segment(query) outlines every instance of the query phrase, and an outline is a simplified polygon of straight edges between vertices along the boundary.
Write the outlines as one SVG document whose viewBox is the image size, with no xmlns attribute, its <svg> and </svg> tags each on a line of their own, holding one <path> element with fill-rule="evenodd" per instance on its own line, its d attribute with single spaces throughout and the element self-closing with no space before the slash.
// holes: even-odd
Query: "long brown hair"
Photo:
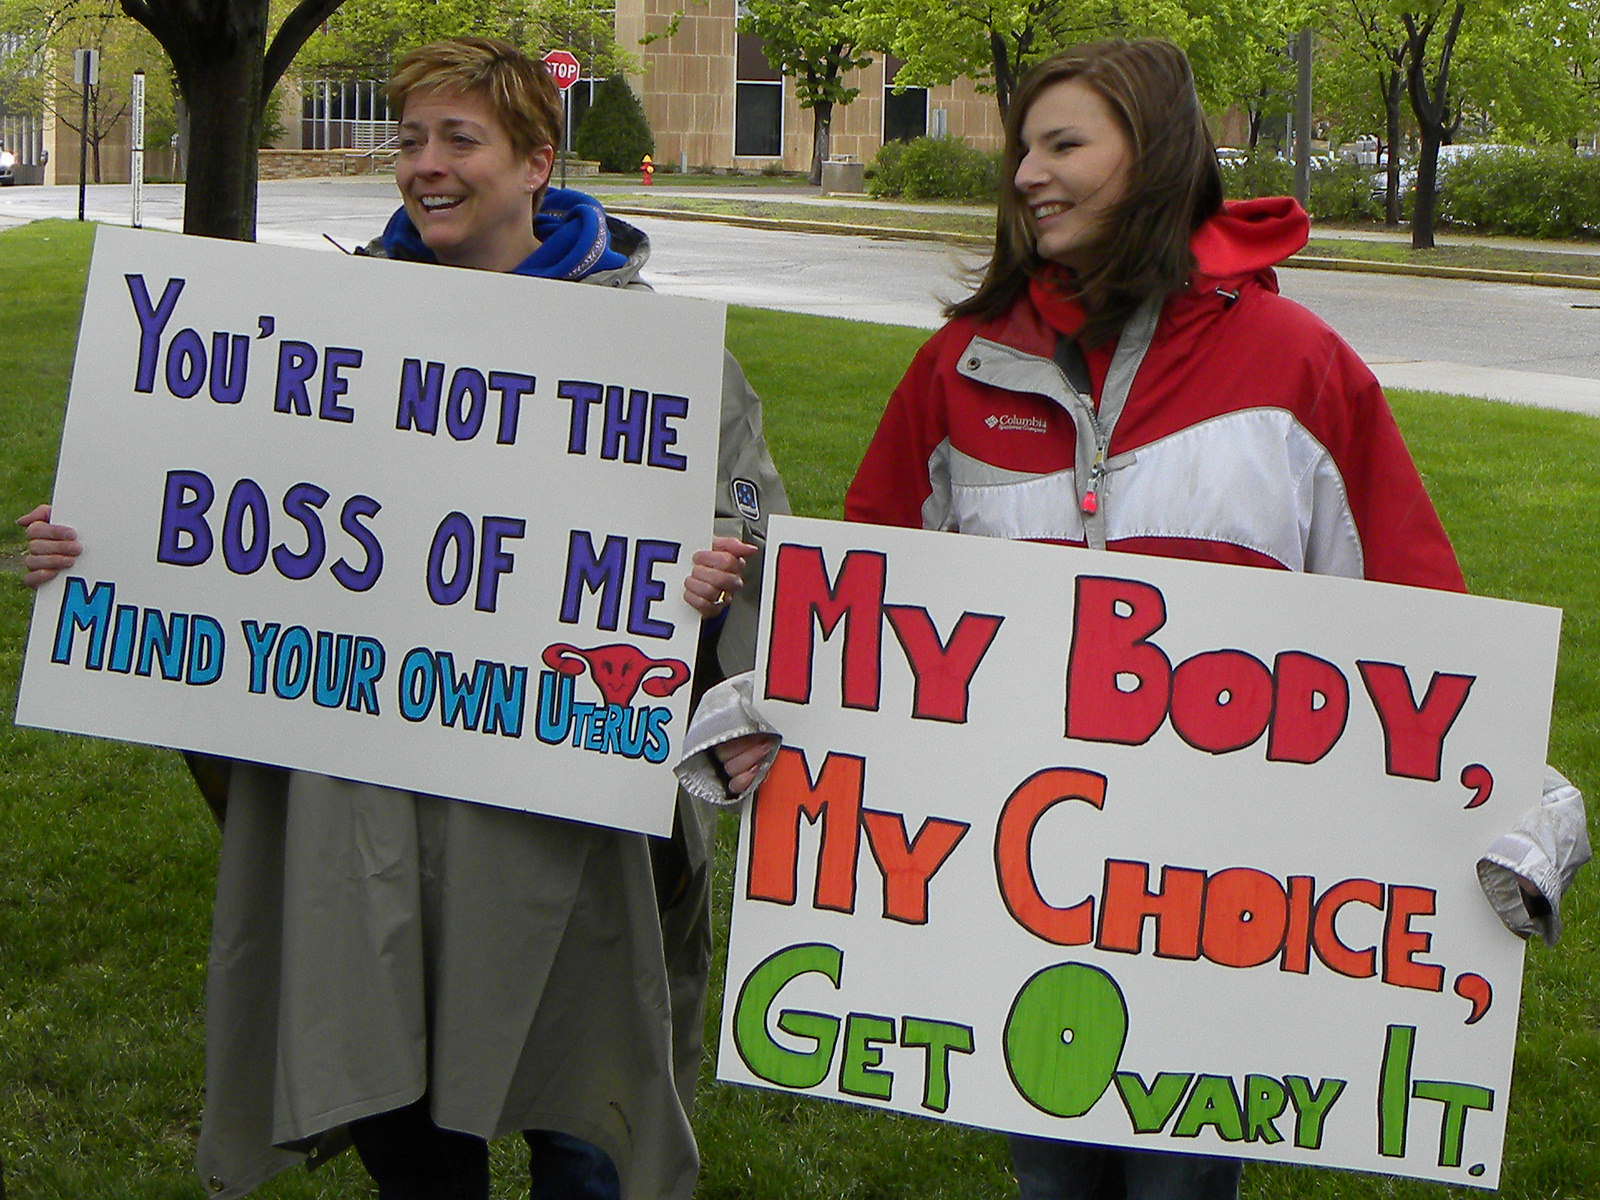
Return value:
<svg viewBox="0 0 1600 1200">
<path fill-rule="evenodd" d="M 1091 345 L 1115 335 L 1143 298 L 1175 291 L 1186 284 L 1196 266 L 1189 245 L 1191 234 L 1222 206 L 1223 190 L 1214 145 L 1197 97 L 1189 62 L 1178 47 L 1157 38 L 1095 43 L 1065 51 L 1038 64 L 1022 81 L 1013 96 L 1007 118 L 994 254 L 974 295 L 948 307 L 947 315 L 999 316 L 1014 302 L 1030 280 L 1049 265 L 1037 253 L 1026 206 L 1013 183 L 1023 156 L 1021 130 L 1029 110 L 1044 89 L 1079 78 L 1110 103 L 1134 149 L 1126 196 L 1109 212 L 1099 264 L 1076 277 L 1076 295 L 1089 316 L 1082 337 Z"/>
</svg>

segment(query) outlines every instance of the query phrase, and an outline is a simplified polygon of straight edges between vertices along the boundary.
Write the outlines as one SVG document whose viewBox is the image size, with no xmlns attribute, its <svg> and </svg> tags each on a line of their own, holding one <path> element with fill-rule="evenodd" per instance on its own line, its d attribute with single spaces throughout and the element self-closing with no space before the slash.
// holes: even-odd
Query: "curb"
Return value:
<svg viewBox="0 0 1600 1200">
<path fill-rule="evenodd" d="M 941 242 L 966 247 L 987 248 L 991 242 L 990 236 L 930 230 L 921 230 L 780 218 L 765 218 L 670 209 L 661 209 L 626 206 L 607 206 L 605 211 L 624 216 L 721 223 L 739 227 L 802 233 L 818 233 L 884 239 Z M 1297 254 L 1277 265 L 1284 267 L 1372 273 L 1591 290 L 1600 290 L 1600 278 L 1541 272 L 1530 272 L 1464 267 L 1420 265 Z"/>
<path fill-rule="evenodd" d="M 783 218 L 767 218 L 679 210 L 605 205 L 606 211 L 617 215 L 721 223 L 740 227 L 803 233 L 817 233 L 899 240 L 943 242 L 965 246 L 988 247 L 993 239 L 988 235 L 966 234 L 945 231 L 908 229 Z"/>
<path fill-rule="evenodd" d="M 1406 264 L 1366 260 L 1333 258 L 1296 254 L 1278 265 L 1289 267 L 1454 279 L 1551 287 L 1600 290 L 1600 278 L 1541 272 L 1529 272 L 1479 268 Z"/>
</svg>

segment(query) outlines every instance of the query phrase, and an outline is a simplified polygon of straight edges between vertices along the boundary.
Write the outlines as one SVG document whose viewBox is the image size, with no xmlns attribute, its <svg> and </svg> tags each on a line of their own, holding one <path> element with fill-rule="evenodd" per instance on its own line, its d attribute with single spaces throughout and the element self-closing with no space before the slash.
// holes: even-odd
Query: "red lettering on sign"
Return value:
<svg viewBox="0 0 1600 1200">
<path fill-rule="evenodd" d="M 1165 602 L 1158 589 L 1142 582 L 1082 575 L 1077 579 L 1072 639 L 1067 674 L 1066 737 L 1091 741 L 1141 745 L 1153 736 L 1166 716 L 1171 670 L 1166 654 L 1147 640 L 1166 622 Z"/>
<path fill-rule="evenodd" d="M 1475 679 L 1471 676 L 1434 673 L 1421 704 L 1416 704 L 1406 668 L 1397 664 L 1361 661 L 1358 666 L 1383 728 L 1388 774 L 1430 781 L 1441 779 L 1443 740 L 1462 709 Z"/>
<path fill-rule="evenodd" d="M 821 547 L 786 544 L 778 550 L 774 571 L 771 628 L 765 691 L 767 698 L 803 703 L 810 700 L 816 627 L 828 638 L 842 622 L 844 642 L 840 703 L 849 708 L 877 710 L 880 692 L 880 664 L 886 566 L 885 554 L 857 550 L 846 553 L 835 583 L 830 583 Z"/>
<path fill-rule="evenodd" d="M 855 871 L 858 849 L 865 762 L 864 758 L 829 752 L 814 783 L 803 751 L 783 746 L 753 801 L 747 897 L 787 905 L 796 903 L 800 821 L 821 822 L 822 830 L 813 907 L 851 913 L 855 905 Z"/>
<path fill-rule="evenodd" d="M 1105 804 L 1106 777 L 1088 771 L 1053 767 L 1034 774 L 1015 789 L 1004 805 L 997 827 L 995 855 L 1001 895 L 1012 916 L 1028 931 L 1055 945 L 1083 945 L 1092 941 L 1094 904 L 1092 897 L 1065 909 L 1051 905 L 1040 892 L 1032 867 L 1031 844 L 1034 828 L 1047 810 L 1065 800 L 1079 800 L 1099 809 Z"/>
</svg>

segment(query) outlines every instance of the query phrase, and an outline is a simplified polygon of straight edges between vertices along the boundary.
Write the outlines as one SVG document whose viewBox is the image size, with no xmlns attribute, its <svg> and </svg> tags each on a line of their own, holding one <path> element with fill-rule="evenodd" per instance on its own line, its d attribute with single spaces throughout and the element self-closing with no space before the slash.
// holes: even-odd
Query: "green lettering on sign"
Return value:
<svg viewBox="0 0 1600 1200">
<path fill-rule="evenodd" d="M 1027 1101 L 1048 1114 L 1063 1117 L 1078 1117 L 1089 1111 L 1111 1083 L 1126 1040 L 1128 1022 L 1126 1005 L 1114 978 L 1097 968 L 1077 962 L 1051 966 L 1035 974 L 1018 992 L 1004 1029 L 1004 1054 L 1013 1083 Z"/>
<path fill-rule="evenodd" d="M 841 981 L 843 953 L 838 947 L 822 944 L 800 944 L 780 950 L 759 964 L 746 979 L 738 997 L 734 1020 L 734 1040 L 740 1056 L 755 1076 L 780 1087 L 803 1089 L 815 1087 L 827 1077 L 839 1034 L 839 1019 L 826 1014 L 784 1009 L 775 1023 L 781 1031 L 814 1043 L 813 1050 L 795 1051 L 777 1043 L 769 1033 L 769 1013 L 780 991 L 795 978 L 808 973 L 824 974 L 837 989 Z"/>
</svg>

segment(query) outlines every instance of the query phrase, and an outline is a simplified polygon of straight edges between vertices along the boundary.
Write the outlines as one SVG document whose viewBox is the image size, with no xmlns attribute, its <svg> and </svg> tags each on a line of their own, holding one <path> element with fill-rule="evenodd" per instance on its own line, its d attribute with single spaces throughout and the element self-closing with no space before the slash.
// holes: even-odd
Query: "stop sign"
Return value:
<svg viewBox="0 0 1600 1200">
<path fill-rule="evenodd" d="M 551 50 L 541 59 L 559 90 L 565 91 L 579 79 L 580 67 L 578 60 L 571 52 L 564 50 Z"/>
</svg>

